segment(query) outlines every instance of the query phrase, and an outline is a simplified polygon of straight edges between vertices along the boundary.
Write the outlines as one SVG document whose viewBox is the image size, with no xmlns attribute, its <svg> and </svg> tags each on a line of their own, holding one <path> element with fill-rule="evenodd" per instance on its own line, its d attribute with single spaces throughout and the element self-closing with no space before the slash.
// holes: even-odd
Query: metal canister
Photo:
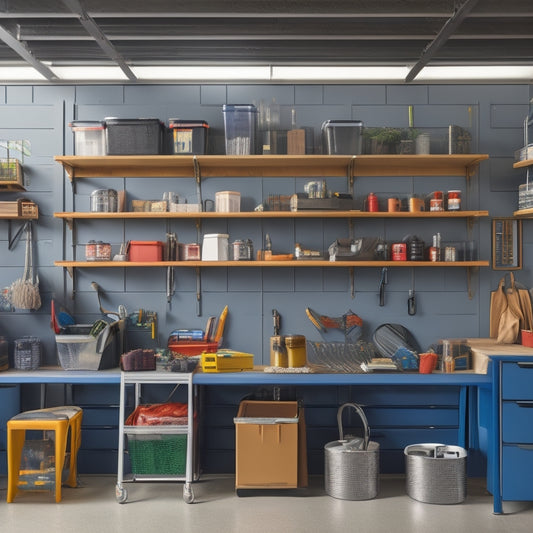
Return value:
<svg viewBox="0 0 533 533">
<path fill-rule="evenodd" d="M 305 336 L 301 335 L 290 335 L 285 337 L 285 344 L 287 352 L 288 367 L 302 367 L 306 365 L 307 358 L 306 357 L 306 340 Z"/>
<path fill-rule="evenodd" d="M 253 260 L 254 258 L 254 252 L 253 243 L 251 239 L 247 239 L 246 242 L 246 246 L 247 260 Z"/>
<path fill-rule="evenodd" d="M 243 260 L 248 260 L 248 254 L 247 247 L 245 241 L 241 240 L 236 240 L 232 243 L 233 259 L 234 261 Z"/>
<path fill-rule="evenodd" d="M 116 190 L 112 189 L 97 189 L 92 192 L 90 198 L 90 208 L 91 212 L 114 212 L 118 211 L 118 194 Z"/>
<path fill-rule="evenodd" d="M 394 261 L 406 261 L 407 259 L 407 244 L 405 243 L 395 243 L 391 245 L 392 254 L 391 255 L 391 259 Z"/>
</svg>

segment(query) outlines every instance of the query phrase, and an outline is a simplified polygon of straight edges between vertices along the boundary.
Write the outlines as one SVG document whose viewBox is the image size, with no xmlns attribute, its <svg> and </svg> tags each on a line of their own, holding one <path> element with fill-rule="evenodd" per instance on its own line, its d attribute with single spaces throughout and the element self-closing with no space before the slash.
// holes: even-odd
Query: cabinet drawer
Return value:
<svg viewBox="0 0 533 533">
<path fill-rule="evenodd" d="M 502 399 L 527 400 L 533 400 L 533 358 L 532 361 L 524 363 L 510 362 L 503 363 L 502 368 Z"/>
<path fill-rule="evenodd" d="M 513 445 L 511 446 L 503 446 L 502 479 L 502 496 L 504 500 L 533 500 L 533 446 L 521 446 Z"/>
<path fill-rule="evenodd" d="M 502 409 L 502 435 L 504 443 L 533 443 L 533 401 L 504 401 Z"/>
</svg>

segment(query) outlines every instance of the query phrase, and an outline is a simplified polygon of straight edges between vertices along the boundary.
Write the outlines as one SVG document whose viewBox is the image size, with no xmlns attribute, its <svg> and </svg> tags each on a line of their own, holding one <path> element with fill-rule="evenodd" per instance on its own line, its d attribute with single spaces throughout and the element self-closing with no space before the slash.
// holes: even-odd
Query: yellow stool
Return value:
<svg viewBox="0 0 533 533">
<path fill-rule="evenodd" d="M 70 464 L 69 475 L 65 484 L 71 487 L 77 487 L 77 455 L 81 442 L 81 425 L 83 410 L 75 406 L 62 406 L 23 412 L 11 418 L 7 423 L 7 451 L 8 473 L 7 502 L 12 503 L 18 491 L 20 465 L 26 430 L 55 431 L 55 502 L 61 502 L 61 496 L 62 474 L 65 460 L 67 445 L 67 438 L 70 428 Z"/>
</svg>

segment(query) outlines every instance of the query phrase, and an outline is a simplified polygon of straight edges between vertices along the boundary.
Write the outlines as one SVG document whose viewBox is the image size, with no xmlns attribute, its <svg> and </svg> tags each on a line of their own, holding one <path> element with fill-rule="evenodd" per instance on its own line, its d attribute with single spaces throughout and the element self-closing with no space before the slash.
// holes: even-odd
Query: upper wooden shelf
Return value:
<svg viewBox="0 0 533 533">
<path fill-rule="evenodd" d="M 55 156 L 55 160 L 62 164 L 70 178 L 122 177 L 317 177 L 386 176 L 469 176 L 475 171 L 480 161 L 488 159 L 488 154 L 457 154 L 453 155 L 361 155 L 357 156 L 343 155 L 260 155 L 238 156 L 212 155 L 184 156 L 172 155 L 122 156 Z"/>
<path fill-rule="evenodd" d="M 327 267 L 398 267 L 484 267 L 489 266 L 489 262 L 484 260 L 451 262 L 411 261 L 340 261 L 318 260 L 289 260 L 285 261 L 275 260 L 268 261 L 260 260 L 250 261 L 170 261 L 148 262 L 114 261 L 55 261 L 53 265 L 68 268 L 97 268 L 112 267 L 116 268 L 143 267 Z"/>
<path fill-rule="evenodd" d="M 216 219 L 239 218 L 251 219 L 274 218 L 287 218 L 291 219 L 306 218 L 435 218 L 465 218 L 488 217 L 488 211 L 447 211 L 433 212 L 429 211 L 419 212 L 369 212 L 353 210 L 347 211 L 311 210 L 307 211 L 287 211 L 233 212 L 114 212 L 55 212 L 53 217 L 64 219 L 180 219 Z"/>
</svg>

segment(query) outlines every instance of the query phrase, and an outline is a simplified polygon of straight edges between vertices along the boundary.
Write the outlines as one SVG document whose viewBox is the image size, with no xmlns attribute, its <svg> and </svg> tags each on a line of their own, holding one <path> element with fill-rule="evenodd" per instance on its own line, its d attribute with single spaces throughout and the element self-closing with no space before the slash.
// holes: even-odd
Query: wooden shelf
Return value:
<svg viewBox="0 0 533 533">
<path fill-rule="evenodd" d="M 331 267 L 338 268 L 355 267 L 359 268 L 370 267 L 426 267 L 430 268 L 441 267 L 484 267 L 489 266 L 489 261 L 434 262 L 428 261 L 338 261 L 334 262 L 326 260 L 292 260 L 290 261 L 170 261 L 148 262 L 113 261 L 54 261 L 55 266 L 69 268 L 120 268 L 143 267 L 204 267 L 208 268 L 217 267 L 286 267 L 297 268 L 322 267 L 327 268 Z"/>
<path fill-rule="evenodd" d="M 468 177 L 476 171 L 480 162 L 489 158 L 488 154 L 459 154 L 449 155 L 444 154 L 440 155 L 369 155 L 357 156 L 353 169 L 353 176 L 447 176 L 464 176 Z"/>
<path fill-rule="evenodd" d="M 516 161 L 513 165 L 513 168 L 522 168 L 526 167 L 533 166 L 533 159 L 529 159 L 517 162 Z"/>
<path fill-rule="evenodd" d="M 470 176 L 476 169 L 479 163 L 488 158 L 488 154 L 466 154 L 444 155 L 361 155 L 357 156 L 309 155 L 260 155 L 238 156 L 212 155 L 185 156 L 173 155 L 123 156 L 56 156 L 55 160 L 62 164 L 70 179 L 77 178 L 116 177 L 223 177 L 339 177 L 375 176 Z"/>
<path fill-rule="evenodd" d="M 36 215 L 28 216 L 20 216 L 4 215 L 0 215 L 0 219 L 5 220 L 37 220 L 38 218 L 38 214 L 34 214 Z"/>
<path fill-rule="evenodd" d="M 524 209 L 513 212 L 513 216 L 523 218 L 533 218 L 533 208 L 527 208 L 529 209 Z"/>
<path fill-rule="evenodd" d="M 67 220 L 78 219 L 199 219 L 217 219 L 238 218 L 249 219 L 280 218 L 296 219 L 301 218 L 392 218 L 396 219 L 411 218 L 475 218 L 488 216 L 488 211 L 465 211 L 415 212 L 367 212 L 354 210 L 346 211 L 311 210 L 294 212 L 288 211 L 238 212 L 223 213 L 219 212 L 193 212 L 189 213 L 179 212 L 55 212 L 54 217 Z"/>
</svg>

